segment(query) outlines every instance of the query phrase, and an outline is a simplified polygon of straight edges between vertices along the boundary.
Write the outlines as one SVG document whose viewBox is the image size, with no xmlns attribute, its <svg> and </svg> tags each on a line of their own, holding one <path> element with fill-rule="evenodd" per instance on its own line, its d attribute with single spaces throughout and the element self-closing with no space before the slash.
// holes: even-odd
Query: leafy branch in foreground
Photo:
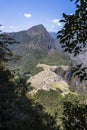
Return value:
<svg viewBox="0 0 87 130">
<path fill-rule="evenodd" d="M 77 65 L 77 66 L 72 68 L 74 75 L 74 76 L 78 76 L 78 77 L 82 83 L 83 79 L 86 80 L 87 80 L 87 72 L 86 74 L 87 70 L 87 67 L 83 67 L 83 64 L 81 64 Z"/>
<path fill-rule="evenodd" d="M 85 105 L 86 104 L 81 104 L 77 102 L 73 103 L 69 102 L 64 102 L 64 110 L 63 115 L 64 113 L 63 122 L 64 130 L 87 130 L 87 104 Z"/>
<path fill-rule="evenodd" d="M 10 50 L 8 45 L 10 44 L 17 43 L 15 40 L 11 38 L 8 34 L 4 33 L 3 34 L 0 30 L 0 62 L 7 62 L 9 59 L 10 61 L 13 55 L 12 51 Z M 0 24 L 0 26 L 1 26 L 1 25 Z"/>
<path fill-rule="evenodd" d="M 63 15 L 63 20 L 61 20 L 59 21 L 64 23 L 64 24 L 63 28 L 58 32 L 58 38 L 60 39 L 60 43 L 64 49 L 65 52 L 68 52 L 74 55 L 75 56 L 79 55 L 80 53 L 84 53 L 86 49 L 87 45 L 87 0 L 76 0 L 75 5 L 76 5 L 76 9 L 74 14 L 68 15 L 67 16 L 64 12 Z M 81 78 L 79 74 L 79 77 L 81 80 L 83 79 L 85 78 L 83 76 L 82 79 Z M 70 0 L 72 1 L 74 0 Z M 84 76 L 86 76 L 85 74 Z"/>
</svg>

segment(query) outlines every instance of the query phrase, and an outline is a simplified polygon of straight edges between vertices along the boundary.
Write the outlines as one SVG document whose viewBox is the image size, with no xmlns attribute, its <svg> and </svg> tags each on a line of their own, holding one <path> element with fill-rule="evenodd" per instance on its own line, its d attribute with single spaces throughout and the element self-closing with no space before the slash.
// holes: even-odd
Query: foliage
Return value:
<svg viewBox="0 0 87 130">
<path fill-rule="evenodd" d="M 52 90 L 48 91 L 43 90 L 39 90 L 33 97 L 33 99 L 37 102 L 38 102 L 44 107 L 46 112 L 47 112 L 53 116 L 55 117 L 56 116 L 57 125 L 58 123 L 60 126 L 60 128 L 63 128 L 63 123 L 64 125 L 63 119 L 64 115 L 64 111 L 66 107 L 66 105 L 64 105 L 64 102 L 68 103 L 69 102 L 72 104 L 76 104 L 74 103 L 78 102 L 83 105 L 87 103 L 86 97 L 87 99 L 87 94 L 77 94 L 79 95 L 71 93 L 70 93 L 66 95 L 65 96 L 64 98 L 61 94 L 61 92 Z"/>
<path fill-rule="evenodd" d="M 0 37 L 0 62 L 3 61 L 8 61 L 9 59 L 12 60 L 10 59 L 12 55 L 13 55 L 11 50 L 8 48 L 8 44 L 13 44 L 15 42 L 14 39 L 10 38 L 9 35 L 5 34 L 2 34 L 1 32 Z"/>
<path fill-rule="evenodd" d="M 87 72 L 86 74 L 87 67 L 83 67 L 83 64 L 81 64 L 77 65 L 77 66 L 72 68 L 72 70 L 74 74 L 74 76 L 78 76 L 78 77 L 82 83 L 83 79 L 86 80 L 87 80 Z"/>
<path fill-rule="evenodd" d="M 23 77 L 19 75 L 15 80 L 15 91 L 14 92 L 15 94 L 20 96 L 25 95 L 26 92 L 28 88 L 26 87 L 28 87 L 26 83 L 26 78 Z"/>
<path fill-rule="evenodd" d="M 38 102 L 44 107 L 46 112 L 50 114 L 54 117 L 56 117 L 57 124 L 62 126 L 61 123 L 62 125 L 61 120 L 61 119 L 63 111 L 63 96 L 61 95 L 59 90 L 57 91 L 52 90 L 48 91 L 43 90 L 39 90 L 33 97 L 34 101 L 35 99 L 37 103 Z"/>
<path fill-rule="evenodd" d="M 58 32 L 58 37 L 60 40 L 60 44 L 61 42 L 62 47 L 64 47 L 65 52 L 68 52 L 74 54 L 74 56 L 76 56 L 80 54 L 82 52 L 84 53 L 87 46 L 87 0 L 76 0 L 75 5 L 76 5 L 76 9 L 74 14 L 70 15 L 65 15 L 67 14 L 63 13 L 63 20 L 59 21 L 61 22 L 65 23 L 64 24 L 63 28 Z M 63 116 L 64 114 L 63 121 L 64 130 L 86 130 L 87 128 L 87 105 L 79 102 L 73 102 L 73 103 L 70 101 L 65 101 L 64 104 L 64 109 Z M 87 80 L 87 72 L 86 74 L 87 67 L 82 66 L 82 64 L 78 65 L 77 65 L 76 69 L 74 66 L 73 71 L 75 74 L 81 80 L 79 81 L 86 80 Z M 70 0 L 72 1 L 74 0 Z"/>
<path fill-rule="evenodd" d="M 48 56 L 42 60 L 42 63 L 50 65 L 68 65 L 69 63 L 68 56 L 62 53 L 61 51 L 57 50 L 51 50 L 48 54 Z"/>
<path fill-rule="evenodd" d="M 14 88 L 13 87 L 13 81 L 12 83 L 11 78 L 13 78 L 13 75 L 11 75 L 11 72 L 3 66 L 1 64 L 0 66 L 0 124 L 1 126 L 1 122 L 6 122 L 4 121 L 9 120 L 10 117 L 11 119 L 11 115 L 8 113 L 10 113 L 12 108 L 11 104 L 13 100 L 14 96 L 13 97 L 14 93 L 13 95 Z"/>
<path fill-rule="evenodd" d="M 83 104 L 81 104 L 77 102 L 74 104 L 73 104 L 70 102 L 64 102 L 64 110 L 63 115 L 64 113 L 63 122 L 64 130 L 87 130 L 87 105 Z"/>
<path fill-rule="evenodd" d="M 74 14 L 70 15 L 65 15 L 67 14 L 63 13 L 63 20 L 59 21 L 61 22 L 65 23 L 64 24 L 63 28 L 58 32 L 58 37 L 60 40 L 60 42 L 66 53 L 67 52 L 74 54 L 74 56 L 75 56 L 85 51 L 85 47 L 87 46 L 87 0 L 76 0 L 75 5 L 76 5 L 76 9 Z M 87 78 L 87 74 L 83 75 L 82 73 L 81 77 L 79 74 L 80 81 L 81 80 L 85 79 L 86 76 Z"/>
<path fill-rule="evenodd" d="M 64 101 L 64 102 L 68 101 L 66 102 L 72 102 L 73 103 L 77 102 L 85 104 L 87 103 L 86 98 L 87 98 L 87 94 L 78 94 L 74 93 L 73 95 L 73 93 L 69 93 L 69 94 L 65 96 Z"/>
<path fill-rule="evenodd" d="M 46 56 L 45 52 L 42 51 L 44 50 L 35 49 L 37 50 L 33 50 L 29 51 L 29 55 L 25 57 L 25 58 L 21 64 L 21 68 L 20 71 L 21 73 L 26 72 L 28 72 L 32 75 L 34 75 L 43 70 L 44 69 L 40 67 L 36 67 L 37 64 Z"/>
<path fill-rule="evenodd" d="M 20 71 L 18 72 L 23 73 L 29 72 L 31 75 L 34 75 L 38 73 L 44 69 L 40 67 L 36 67 L 37 64 L 39 63 L 51 65 L 67 65 L 71 62 L 68 62 L 71 60 L 68 60 L 68 56 L 64 55 L 61 51 L 55 50 L 50 50 L 49 53 L 46 53 L 45 51 L 38 49 L 34 49 L 36 50 L 31 50 L 29 51 L 29 55 L 26 56 L 21 63 Z"/>
<path fill-rule="evenodd" d="M 2 125 L 3 123 L 4 122 L 12 118 L 12 117 L 9 113 L 11 112 L 12 106 L 12 102 L 14 98 L 13 94 L 14 92 L 14 87 L 13 89 L 14 83 L 12 81 L 14 77 L 11 73 L 7 67 L 4 63 L 4 62 L 8 61 L 11 57 L 12 56 L 12 52 L 8 49 L 8 44 L 12 44 L 13 43 L 13 39 L 11 39 L 8 35 L 4 34 L 1 33 L 0 36 L 0 127 L 4 126 Z"/>
<path fill-rule="evenodd" d="M 55 90 L 56 88 L 57 93 L 59 90 L 60 93 L 64 92 L 60 89 L 60 87 L 57 83 L 51 82 L 50 84 Z"/>
<path fill-rule="evenodd" d="M 9 40 L 8 42 L 7 39 L 3 39 L 7 41 L 6 42 L 6 44 L 0 39 L 2 43 L 2 46 L 0 46 L 0 55 L 2 56 L 0 60 L 0 129 L 3 130 L 29 130 L 27 129 L 34 130 L 36 129 L 41 130 L 58 130 L 59 128 L 57 124 L 56 123 L 56 119 L 52 116 L 49 115 L 51 114 L 45 113 L 43 108 L 39 103 L 35 103 L 32 99 L 27 98 L 25 94 L 26 94 L 27 87 L 26 80 L 24 77 L 21 77 L 17 75 L 12 74 L 12 73 L 7 67 L 4 63 L 4 61 L 8 61 L 9 57 L 8 53 L 11 52 L 9 51 L 7 45 L 9 44 Z M 0 35 L 1 39 L 2 38 L 1 36 L 3 35 Z M 3 56 L 1 55 L 6 54 Z M 4 37 L 5 38 L 5 34 Z"/>
<path fill-rule="evenodd" d="M 86 130 L 87 128 L 86 129 L 87 125 L 87 110 L 86 112 L 87 106 L 87 99 L 86 101 L 87 97 L 87 94 L 82 94 L 76 95 L 68 94 L 67 96 L 66 94 L 63 104 L 63 118 L 62 118 L 64 130 L 70 130 L 68 129 L 77 130 Z"/>
<path fill-rule="evenodd" d="M 68 51 L 70 53 L 74 53 L 74 55 L 76 55 L 80 53 L 85 46 L 86 48 L 87 40 L 87 1 L 85 0 L 78 0 L 78 2 L 76 2 L 76 9 L 75 14 L 69 15 L 67 15 L 63 13 L 63 17 L 64 19 L 60 21 L 63 22 L 64 22 L 64 26 L 62 30 L 57 33 L 59 34 L 58 37 L 60 38 L 60 42 L 65 49 L 65 51 Z"/>
<path fill-rule="evenodd" d="M 58 67 L 55 72 L 57 74 L 62 76 L 64 72 L 65 71 L 61 68 L 63 67 Z"/>
<path fill-rule="evenodd" d="M 39 90 L 37 94 L 36 92 L 36 96 L 35 94 L 34 97 L 36 100 L 37 101 L 42 104 L 42 105 L 48 109 L 51 114 L 57 112 L 58 110 L 57 106 L 58 104 L 62 104 L 63 97 L 62 96 L 59 91 L 52 90 L 48 91 L 43 90 Z M 54 110 L 55 110 L 55 111 L 54 112 Z"/>
<path fill-rule="evenodd" d="M 7 86 L 7 82 L 3 83 L 2 86 L 4 87 L 4 91 L 2 88 L 3 91 L 1 91 L 1 85 L 0 87 L 0 92 L 3 92 L 1 93 L 0 94 L 0 126 L 1 129 L 12 130 L 29 130 L 27 129 L 34 130 L 36 129 L 41 130 L 55 130 L 59 128 L 56 123 L 56 118 L 55 118 L 49 114 L 45 112 L 44 111 L 43 106 L 36 102 L 36 103 L 31 99 L 26 97 L 23 90 L 22 91 L 23 86 L 22 82 L 17 82 L 21 80 L 19 79 L 15 84 L 12 82 L 8 81 L 9 83 L 9 87 Z M 20 89 L 22 93 L 20 93 L 19 89 Z M 16 83 L 16 87 L 15 85 Z"/>
</svg>

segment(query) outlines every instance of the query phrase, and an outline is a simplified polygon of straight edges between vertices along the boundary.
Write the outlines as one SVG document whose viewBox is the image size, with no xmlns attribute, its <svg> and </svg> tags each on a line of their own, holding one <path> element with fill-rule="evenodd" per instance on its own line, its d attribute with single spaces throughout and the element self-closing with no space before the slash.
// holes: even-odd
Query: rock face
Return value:
<svg viewBox="0 0 87 130">
<path fill-rule="evenodd" d="M 68 82 L 70 90 L 74 92 L 79 93 L 87 94 L 87 80 L 81 82 L 76 75 L 75 77 L 72 71 L 73 70 L 68 69 L 70 70 L 67 70 L 63 71 L 62 77 Z"/>
<path fill-rule="evenodd" d="M 43 71 L 39 73 L 34 76 L 33 76 L 27 81 L 31 83 L 31 86 L 35 88 L 36 90 L 43 89 L 47 90 L 52 89 L 57 90 L 55 89 L 60 89 L 61 90 L 63 95 L 64 95 L 70 92 L 69 87 L 69 86 L 65 80 L 64 82 L 64 79 L 60 76 L 56 74 L 54 70 L 59 67 L 57 66 L 51 66 L 43 64 L 40 64 L 36 67 L 43 67 L 44 71 Z M 65 65 L 64 69 L 67 68 Z"/>
<path fill-rule="evenodd" d="M 47 32 L 46 28 L 41 24 L 39 25 L 34 26 L 27 30 L 14 33 L 9 34 L 14 38 L 14 39 L 20 43 L 21 44 L 13 45 L 13 50 L 17 53 L 23 56 L 23 55 L 27 55 L 28 52 L 32 49 L 42 49 L 48 52 L 49 50 L 53 48 L 54 49 L 56 48 L 55 41 L 49 33 L 50 32 Z"/>
<path fill-rule="evenodd" d="M 68 82 L 70 86 L 70 90 L 71 90 L 75 92 L 80 93 L 87 94 L 87 81 L 84 81 L 80 82 L 80 80 L 76 77 L 72 77 L 70 81 Z"/>
<path fill-rule="evenodd" d="M 61 52 L 56 49 L 58 49 L 57 44 L 59 44 L 55 42 L 55 40 L 46 29 L 43 25 L 39 24 L 41 25 L 38 25 L 34 26 L 27 30 L 13 33 L 8 34 L 11 35 L 17 42 L 18 40 L 19 44 L 16 44 L 10 45 L 10 47 L 13 51 L 16 56 L 15 60 L 16 59 L 19 59 L 15 61 L 14 59 L 13 64 L 11 64 L 13 68 L 20 68 L 20 73 L 25 73 L 27 72 L 32 73 L 37 72 L 36 67 L 35 69 L 36 64 L 41 63 L 45 61 L 46 63 L 48 60 L 48 63 L 51 56 L 49 55 L 53 55 L 53 60 L 49 62 L 52 62 L 53 63 L 54 58 L 56 63 L 56 60 L 58 56 L 62 58 L 58 59 L 58 60 L 62 60 L 59 62 L 63 62 L 63 61 L 68 63 L 67 60 L 66 56 Z M 53 51 L 55 53 L 50 53 Z M 54 56 L 55 55 L 57 56 Z M 39 71 L 39 68 L 38 69 Z"/>
</svg>

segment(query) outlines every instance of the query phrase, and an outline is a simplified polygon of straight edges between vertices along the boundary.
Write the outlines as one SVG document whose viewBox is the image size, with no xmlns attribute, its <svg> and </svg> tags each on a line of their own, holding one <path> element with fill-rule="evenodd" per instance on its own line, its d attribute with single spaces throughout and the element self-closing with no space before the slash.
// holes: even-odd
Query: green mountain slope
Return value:
<svg viewBox="0 0 87 130">
<path fill-rule="evenodd" d="M 62 53 L 64 52 L 59 51 L 57 47 L 57 44 L 51 35 L 47 31 L 43 25 L 37 25 L 25 31 L 18 32 L 16 33 L 12 33 L 10 34 L 15 40 L 19 42 L 19 44 L 13 45 L 12 48 L 14 52 L 14 54 L 18 55 L 19 57 L 20 55 L 20 60 L 15 63 L 15 67 L 19 66 L 21 74 L 22 73 L 28 72 L 31 73 L 33 75 L 38 72 L 42 70 L 41 68 L 36 68 L 35 66 L 39 63 L 44 63 L 52 65 L 56 65 L 65 64 L 65 66 L 68 62 L 67 61 L 67 56 L 64 56 L 66 55 Z"/>
</svg>

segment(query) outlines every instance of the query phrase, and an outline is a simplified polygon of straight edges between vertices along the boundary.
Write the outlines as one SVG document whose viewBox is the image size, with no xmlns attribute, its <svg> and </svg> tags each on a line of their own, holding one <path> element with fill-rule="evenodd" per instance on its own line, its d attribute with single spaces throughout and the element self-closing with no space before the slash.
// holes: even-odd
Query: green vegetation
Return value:
<svg viewBox="0 0 87 130">
<path fill-rule="evenodd" d="M 75 7 L 76 5 L 75 13 L 71 15 L 70 14 L 68 15 L 64 13 L 63 14 L 63 19 L 59 21 L 62 22 L 63 22 L 63 27 L 58 33 L 58 38 L 60 39 L 60 43 L 64 49 L 66 53 L 67 52 L 73 54 L 75 56 L 79 55 L 82 51 L 84 54 L 84 51 L 87 46 L 87 28 L 86 30 L 87 26 L 87 0 L 75 0 Z M 81 81 L 83 80 L 87 80 L 87 74 L 86 72 L 87 66 L 84 66 L 83 63 L 78 63 L 76 67 L 72 68 L 75 70 L 73 70 L 78 77 Z M 74 0 L 70 0 L 72 1 Z"/>
<path fill-rule="evenodd" d="M 56 107 L 59 103 L 61 107 L 61 105 L 63 100 L 63 96 L 58 92 L 53 90 L 47 91 L 43 90 L 39 90 L 37 94 L 36 92 L 36 96 L 35 94 L 34 97 L 36 100 L 37 101 L 43 105 L 49 113 L 54 114 L 58 111 L 58 108 Z"/>
<path fill-rule="evenodd" d="M 87 0 L 75 0 L 76 9 L 74 14 L 70 15 L 65 15 L 67 14 L 63 13 L 63 19 L 60 21 L 64 23 L 64 24 L 63 28 L 58 32 L 58 37 L 60 40 L 60 42 L 66 53 L 67 52 L 71 53 L 75 56 L 76 56 L 82 52 L 84 52 L 84 51 L 87 46 L 87 12 Z M 64 103 L 63 104 L 63 109 L 64 107 L 63 114 L 63 118 L 62 118 L 64 130 L 86 130 L 87 128 L 87 101 L 85 98 L 84 102 L 81 98 L 81 94 L 79 98 L 79 96 L 77 96 L 76 100 L 74 95 L 73 98 L 70 94 L 69 97 L 67 96 Z M 73 70 L 75 76 L 79 76 L 78 77 L 82 83 L 83 80 L 87 80 L 87 66 L 84 66 L 83 62 L 82 64 L 77 64 L 77 66 L 71 69 Z M 70 102 L 73 100 L 75 102 Z M 87 94 L 86 97 L 87 99 Z M 69 101 L 66 100 L 68 99 Z M 79 101 L 77 100 L 80 99 Z M 70 0 L 72 1 L 74 0 Z M 72 99 L 70 98 L 72 97 Z"/>
<path fill-rule="evenodd" d="M 64 97 L 61 95 L 59 91 L 49 90 L 51 91 L 39 90 L 38 93 L 35 94 L 33 98 L 35 100 L 37 101 L 35 102 L 38 102 L 44 107 L 46 112 L 47 112 L 53 116 L 55 117 L 56 115 L 57 125 L 58 123 L 61 127 L 62 129 L 62 123 L 63 119 L 62 121 L 64 114 L 63 116 L 64 108 L 64 102 L 68 103 L 69 101 L 71 104 L 75 104 L 77 102 L 84 105 L 85 104 L 87 104 L 87 99 L 86 101 L 87 95 L 87 94 L 81 94 L 77 95 L 75 94 L 71 94 L 71 93 L 67 95 Z"/>
<path fill-rule="evenodd" d="M 51 82 L 50 85 L 54 88 L 55 88 L 57 92 L 58 90 L 61 94 L 63 92 L 60 88 L 60 87 L 57 83 Z"/>
<path fill-rule="evenodd" d="M 7 41 L 6 36 L 4 36 L 0 35 L 0 56 L 1 54 L 0 61 L 0 129 L 3 130 L 36 130 L 34 129 L 43 130 L 55 130 L 59 129 L 58 125 L 56 123 L 56 119 L 52 116 L 46 112 L 44 110 L 43 106 L 38 103 L 35 103 L 35 101 L 26 96 L 26 92 L 29 86 L 27 86 L 26 82 L 26 78 L 22 77 L 19 76 L 21 75 L 15 75 L 9 70 L 4 61 L 7 61 L 9 59 L 10 55 L 9 51 L 7 47 L 9 43 L 9 41 Z M 3 57 L 3 53 L 5 54 Z M 6 40 L 5 42 L 3 41 Z M 6 42 L 6 47 L 5 45 Z"/>
<path fill-rule="evenodd" d="M 65 111 L 68 109 L 65 104 L 65 108 L 64 106 L 63 108 L 65 100 L 67 102 L 71 101 L 69 102 L 72 104 L 73 104 L 77 101 L 83 105 L 84 107 L 79 106 L 80 110 L 81 111 L 86 110 L 86 107 L 85 108 L 84 103 L 86 104 L 87 100 L 86 102 L 87 95 L 81 95 L 69 94 L 64 97 L 62 96 L 60 91 L 59 90 L 55 91 L 53 90 L 47 91 L 41 90 L 32 97 L 34 98 L 28 97 L 27 98 L 26 93 L 32 89 L 31 86 L 26 84 L 26 78 L 24 77 L 20 77 L 20 75 L 13 76 L 15 75 L 9 70 L 3 61 L 1 61 L 0 64 L 0 107 L 0 129 L 13 130 L 29 130 L 27 129 L 34 130 L 58 130 L 62 129 L 63 130 L 63 126 L 64 126 L 64 130 L 66 126 L 63 125 L 63 119 L 65 115 L 64 111 Z M 86 116 L 84 119 L 83 115 L 81 116 L 85 124 L 86 124 Z M 71 104 L 71 109 L 68 110 L 72 110 L 72 118 L 73 116 L 73 111 L 74 109 L 72 105 Z M 55 87 L 57 86 L 55 84 L 51 84 Z M 79 113 L 81 114 L 85 114 L 86 111 L 83 112 L 85 113 Z M 67 112 L 67 116 L 68 118 L 68 114 Z M 83 126 L 82 124 L 82 126 L 81 129 Z"/>
<path fill-rule="evenodd" d="M 0 64 L 0 99 L 0 129 L 3 130 L 29 130 L 27 129 L 34 130 L 36 129 L 41 130 L 54 130 L 58 129 L 58 124 L 57 126 L 56 121 L 54 117 L 49 114 L 45 112 L 43 106 L 38 103 L 34 103 L 36 102 L 25 95 L 25 94 L 29 86 L 26 85 L 26 79 L 19 77 L 15 79 L 15 78 L 8 69 Z"/>
<path fill-rule="evenodd" d="M 87 128 L 87 104 L 81 104 L 78 102 L 73 103 L 69 102 L 64 102 L 64 112 L 63 113 L 64 117 L 62 118 L 63 120 L 63 126 L 65 130 L 70 130 L 68 129 L 77 130 L 86 130 Z"/>
<path fill-rule="evenodd" d="M 61 75 L 63 75 L 64 71 L 62 68 L 63 67 L 58 67 L 56 70 L 56 74 Z"/>
<path fill-rule="evenodd" d="M 75 56 L 76 56 L 82 52 L 84 52 L 84 51 L 87 46 L 87 12 L 87 0 L 75 0 L 76 9 L 74 14 L 70 15 L 71 14 L 67 15 L 64 12 L 63 15 L 63 19 L 60 21 L 64 23 L 63 26 L 63 27 L 58 33 L 58 37 L 60 40 L 60 42 L 66 53 L 67 52 L 71 53 Z M 63 112 L 63 116 L 62 120 L 63 122 L 63 126 L 64 130 L 86 130 L 87 128 L 87 99 L 86 101 L 87 95 L 84 101 L 83 100 L 81 97 L 81 95 L 76 98 L 74 94 L 73 97 L 71 95 L 68 96 L 66 96 L 65 102 L 63 104 L 63 108 L 64 108 Z M 82 63 L 83 64 L 79 64 L 79 62 L 76 67 L 72 68 L 75 76 L 79 76 L 78 77 L 82 83 L 83 80 L 87 80 L 87 66 Z M 80 99 L 79 101 L 77 100 Z M 70 0 L 72 1 L 74 0 Z M 72 97 L 72 99 L 70 98 Z M 70 101 L 67 101 L 68 100 Z"/>
<path fill-rule="evenodd" d="M 58 84 L 57 84 L 53 82 L 51 82 L 50 85 L 54 88 L 59 88 Z"/>
<path fill-rule="evenodd" d="M 43 50 L 35 49 L 36 50 L 31 50 L 28 54 L 28 56 L 24 57 L 26 58 L 22 60 L 24 61 L 21 63 L 21 70 L 19 70 L 23 73 L 24 72 L 28 72 L 32 75 L 34 75 L 39 72 L 43 70 L 44 69 L 40 67 L 36 67 L 37 64 L 40 63 L 40 62 L 43 58 L 44 57 L 46 56 L 46 52 L 43 52 Z"/>
<path fill-rule="evenodd" d="M 57 119 L 57 123 L 60 124 L 61 122 L 61 118 L 63 111 L 63 96 L 57 91 L 51 90 L 49 91 L 39 90 L 37 94 L 35 96 L 34 94 L 34 99 L 38 102 L 44 107 L 46 112 L 47 112 L 53 116 L 55 117 L 55 115 Z"/>
<path fill-rule="evenodd" d="M 19 59 L 21 60 L 14 60 L 13 63 L 11 67 L 19 67 L 19 73 L 21 74 L 29 72 L 29 74 L 33 75 L 43 70 L 40 68 L 35 66 L 39 63 L 42 63 L 52 65 L 65 65 L 69 64 L 68 56 L 59 50 L 56 49 L 56 45 L 55 41 L 51 36 L 46 30 L 43 25 L 37 25 L 28 30 L 10 34 L 14 39 L 20 43 L 21 44 L 14 45 L 11 47 L 13 50 L 14 54 L 16 54 L 16 59 L 20 58 Z M 37 34 L 36 32 L 35 30 L 37 30 Z M 36 35 L 31 35 L 34 34 Z"/>
<path fill-rule="evenodd" d="M 49 53 L 48 53 L 43 50 L 39 49 L 34 49 L 36 50 L 32 50 L 27 54 L 29 55 L 25 57 L 21 63 L 20 71 L 21 73 L 28 72 L 32 75 L 34 75 L 43 70 L 41 67 L 37 67 L 35 66 L 39 63 L 42 63 L 50 65 L 68 65 L 70 63 L 68 59 L 68 56 L 64 55 L 61 51 L 57 50 L 50 50 Z"/>
<path fill-rule="evenodd" d="M 12 57 L 12 53 L 8 47 L 8 44 L 12 44 L 14 41 L 6 35 L 2 34 L 0 34 L 0 129 L 3 130 L 62 130 L 87 130 L 87 94 L 82 94 L 76 95 L 76 93 L 71 93 L 65 96 L 66 97 L 62 96 L 59 90 L 57 91 L 52 90 L 48 91 L 40 90 L 33 96 L 31 97 L 27 97 L 26 94 L 29 87 L 31 88 L 30 83 L 28 86 L 26 83 L 26 78 L 24 77 L 20 77 L 20 75 L 16 75 L 16 76 L 9 70 L 6 64 L 9 59 L 10 61 Z M 86 38 L 87 32 L 86 28 L 87 24 L 87 20 L 85 16 L 87 15 L 87 11 L 86 9 L 87 5 L 87 1 L 85 0 L 76 0 L 76 5 L 77 11 L 76 9 L 75 15 L 71 15 L 67 16 L 68 15 L 63 14 L 65 21 L 63 20 L 65 23 L 64 27 L 61 33 L 64 34 L 59 38 L 61 39 L 61 43 L 66 44 L 66 51 L 73 52 L 75 56 L 76 55 L 82 50 L 79 49 L 82 49 L 78 45 L 78 43 L 82 43 L 82 45 L 84 48 L 87 41 L 87 36 Z M 28 66 L 26 66 L 26 71 L 28 71 L 33 74 L 36 73 L 36 68 L 33 72 L 34 66 L 32 66 L 32 65 L 37 65 L 36 64 L 41 61 L 38 61 L 39 58 L 43 63 L 43 58 L 45 63 L 53 65 L 54 64 L 58 65 L 62 64 L 62 61 L 58 59 L 58 62 L 56 62 L 57 58 L 54 52 L 49 52 L 48 57 L 49 58 L 43 57 L 42 53 L 39 54 L 38 51 L 35 51 L 35 59 L 32 52 L 29 58 L 30 62 L 27 61 L 23 64 L 27 64 L 31 63 L 31 65 L 31 66 L 28 70 Z M 53 83 L 50 83 L 54 86 L 52 87 L 58 88 L 58 86 Z M 85 73 L 83 74 L 81 78 L 85 78 L 86 80 L 86 76 Z M 54 54 L 55 58 L 52 58 L 53 55 Z M 53 53 L 53 54 L 52 55 L 49 53 Z"/>
<path fill-rule="evenodd" d="M 57 50 L 51 50 L 48 54 L 48 56 L 47 57 L 43 59 L 42 63 L 50 65 L 67 65 L 71 62 L 69 62 L 69 58 L 65 53 L 64 55 L 61 51 Z"/>
</svg>

